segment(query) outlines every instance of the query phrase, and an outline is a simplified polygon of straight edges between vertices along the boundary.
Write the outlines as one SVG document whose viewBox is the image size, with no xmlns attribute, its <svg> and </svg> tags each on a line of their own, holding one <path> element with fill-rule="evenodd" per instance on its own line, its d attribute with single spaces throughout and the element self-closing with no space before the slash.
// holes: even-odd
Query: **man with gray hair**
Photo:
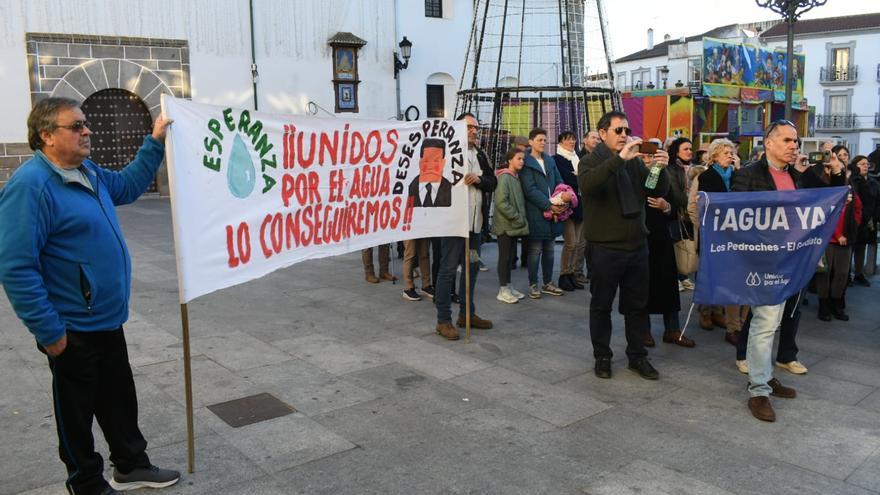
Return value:
<svg viewBox="0 0 880 495">
<path fill-rule="evenodd" d="M 598 131 L 592 130 L 585 133 L 582 138 L 582 146 L 577 153 L 579 158 L 582 158 L 586 155 L 593 152 L 601 140 Z"/>
<path fill-rule="evenodd" d="M 769 396 L 790 399 L 796 398 L 796 390 L 785 386 L 773 376 L 772 349 L 775 334 L 780 327 L 780 351 L 777 357 L 777 366 L 799 374 L 807 371 L 795 358 L 798 349 L 794 342 L 799 324 L 800 312 L 798 308 L 801 297 L 794 295 L 786 302 L 770 305 L 753 305 L 738 341 L 738 361 L 744 349 L 749 379 L 748 389 L 750 396 L 747 405 L 753 416 L 759 420 L 771 422 L 776 420 L 775 412 L 770 402 Z M 820 187 L 845 185 L 844 165 L 835 160 L 820 166 L 811 167 L 802 173 L 789 165 L 798 152 L 800 140 L 795 124 L 787 120 L 776 120 L 765 129 L 765 155 L 759 160 L 749 164 L 733 174 L 730 189 L 735 192 L 762 191 L 782 191 Z"/>
<path fill-rule="evenodd" d="M 139 429 L 137 398 L 122 325 L 128 318 L 128 301 L 131 288 L 131 262 L 114 207 L 134 202 L 151 183 L 164 157 L 164 140 L 169 121 L 159 116 L 133 161 L 120 172 L 106 170 L 89 160 L 91 127 L 75 99 L 47 98 L 36 103 L 28 118 L 28 142 L 36 154 L 18 169 L 0 193 L 0 280 L 15 312 L 34 337 L 38 349 L 47 356 L 50 370 L 60 457 L 69 471 L 66 486 L 70 494 L 111 494 L 142 487 L 161 488 L 178 482 L 179 472 L 153 467 L 145 451 L 147 444 Z M 92 425 L 96 417 L 108 444 L 114 469 L 109 486 L 103 476 L 103 459 L 95 450 Z"/>
</svg>

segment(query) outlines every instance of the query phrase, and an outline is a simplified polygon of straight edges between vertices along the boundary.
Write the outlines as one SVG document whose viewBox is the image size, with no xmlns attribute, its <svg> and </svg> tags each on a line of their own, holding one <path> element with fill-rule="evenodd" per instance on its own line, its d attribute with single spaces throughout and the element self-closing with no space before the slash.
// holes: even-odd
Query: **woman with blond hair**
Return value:
<svg viewBox="0 0 880 495">
<path fill-rule="evenodd" d="M 735 144 L 727 139 L 722 138 L 713 140 L 709 145 L 706 154 L 708 158 L 706 171 L 698 176 L 698 191 L 713 193 L 730 192 L 731 179 L 737 161 L 736 148 Z M 725 340 L 735 346 L 744 321 L 748 313 L 748 306 L 734 305 L 728 305 L 723 308 L 724 316 Z M 700 319 L 702 327 L 711 329 L 714 325 L 712 315 L 713 307 L 703 305 L 700 309 Z"/>
</svg>

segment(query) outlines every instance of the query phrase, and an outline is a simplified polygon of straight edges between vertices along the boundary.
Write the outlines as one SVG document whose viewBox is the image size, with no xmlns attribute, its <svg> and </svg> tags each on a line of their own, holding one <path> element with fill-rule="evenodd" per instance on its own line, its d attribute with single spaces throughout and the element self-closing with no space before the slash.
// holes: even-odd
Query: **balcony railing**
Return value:
<svg viewBox="0 0 880 495">
<path fill-rule="evenodd" d="M 858 117 L 854 114 L 832 114 L 822 115 L 820 114 L 816 116 L 816 127 L 820 129 L 849 129 L 858 128 L 859 124 Z"/>
<path fill-rule="evenodd" d="M 838 66 L 833 65 L 820 68 L 820 82 L 856 82 L 858 78 L 858 65 L 842 66 Z"/>
</svg>

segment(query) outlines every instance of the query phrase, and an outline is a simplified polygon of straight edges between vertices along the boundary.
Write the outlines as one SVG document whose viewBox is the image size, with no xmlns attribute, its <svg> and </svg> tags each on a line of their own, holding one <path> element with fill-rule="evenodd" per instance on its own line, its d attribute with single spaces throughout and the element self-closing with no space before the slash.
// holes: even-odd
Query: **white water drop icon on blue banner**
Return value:
<svg viewBox="0 0 880 495">
<path fill-rule="evenodd" d="M 227 178 L 228 187 L 233 196 L 243 199 L 249 196 L 253 191 L 256 181 L 255 167 L 246 147 L 240 136 L 237 133 L 234 138 L 231 155 L 228 163 Z"/>
</svg>

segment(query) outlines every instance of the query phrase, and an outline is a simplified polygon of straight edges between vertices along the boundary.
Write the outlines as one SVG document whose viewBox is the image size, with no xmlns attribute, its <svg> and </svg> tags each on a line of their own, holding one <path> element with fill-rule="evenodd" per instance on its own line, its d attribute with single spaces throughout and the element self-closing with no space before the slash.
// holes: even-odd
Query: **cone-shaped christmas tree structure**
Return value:
<svg viewBox="0 0 880 495">
<path fill-rule="evenodd" d="M 541 127 L 546 130 L 549 143 L 547 152 L 553 155 L 558 134 L 564 131 L 574 132 L 579 141 L 585 131 L 595 129 L 596 120 L 605 112 L 619 107 L 618 100 L 608 77 L 612 72 L 601 0 L 476 0 L 472 29 L 457 102 L 457 113 L 468 111 L 476 115 L 481 122 L 483 147 L 498 164 L 516 136 L 527 136 L 532 128 Z"/>
</svg>

